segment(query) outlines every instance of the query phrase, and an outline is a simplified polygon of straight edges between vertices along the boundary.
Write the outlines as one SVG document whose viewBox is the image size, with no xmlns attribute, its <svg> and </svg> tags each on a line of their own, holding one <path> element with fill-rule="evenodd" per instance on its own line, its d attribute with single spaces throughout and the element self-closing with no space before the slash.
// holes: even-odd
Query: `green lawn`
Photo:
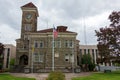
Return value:
<svg viewBox="0 0 120 80">
<path fill-rule="evenodd" d="M 32 78 L 27 78 L 19 77 L 15 77 L 8 74 L 0 74 L 0 80 L 36 80 Z"/>
<path fill-rule="evenodd" d="M 116 71 L 118 72 L 105 73 L 93 73 L 92 75 L 84 77 L 73 78 L 72 80 L 120 80 L 120 71 Z"/>
</svg>

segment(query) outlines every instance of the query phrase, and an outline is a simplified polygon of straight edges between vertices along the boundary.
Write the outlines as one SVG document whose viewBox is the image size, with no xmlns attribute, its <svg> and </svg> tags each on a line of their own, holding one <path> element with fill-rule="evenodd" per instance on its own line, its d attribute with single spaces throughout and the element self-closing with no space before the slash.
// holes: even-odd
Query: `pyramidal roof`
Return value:
<svg viewBox="0 0 120 80">
<path fill-rule="evenodd" d="M 22 7 L 33 8 L 38 8 L 31 2 L 29 3 L 28 3 L 22 6 Z"/>
</svg>

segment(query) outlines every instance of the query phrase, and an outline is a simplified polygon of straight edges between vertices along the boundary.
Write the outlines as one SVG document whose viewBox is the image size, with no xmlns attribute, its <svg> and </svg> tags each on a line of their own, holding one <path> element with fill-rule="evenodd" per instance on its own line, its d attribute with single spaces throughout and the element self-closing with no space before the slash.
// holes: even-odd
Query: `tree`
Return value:
<svg viewBox="0 0 120 80">
<path fill-rule="evenodd" d="M 109 26 L 111 29 L 113 33 L 112 32 L 110 45 L 111 52 L 114 54 L 112 55 L 116 57 L 116 61 L 120 62 L 120 11 L 116 12 L 115 11 L 113 12 L 112 13 L 109 17 L 109 18 L 111 22 L 110 26 Z"/>
<path fill-rule="evenodd" d="M 14 66 L 15 64 L 15 60 L 16 59 L 12 58 L 10 60 L 10 66 Z"/>
<path fill-rule="evenodd" d="M 120 61 L 120 11 L 116 12 L 112 12 L 109 17 L 109 19 L 111 23 L 108 27 L 102 28 L 99 29 L 99 31 L 95 30 L 96 34 L 97 38 L 98 36 L 97 40 L 98 42 L 97 46 L 99 51 L 99 53 L 101 57 L 101 62 L 110 62 L 112 60 L 116 61 Z"/>
<path fill-rule="evenodd" d="M 85 54 L 82 56 L 82 60 L 83 70 L 86 71 L 92 71 L 94 67 L 93 64 L 92 59 L 90 55 L 91 54 Z M 93 66 L 93 67 L 92 68 L 92 66 Z"/>
<path fill-rule="evenodd" d="M 0 44 L 0 71 L 2 69 L 4 56 L 3 51 L 4 53 L 4 46 L 1 42 Z"/>
<path fill-rule="evenodd" d="M 104 62 L 102 61 L 107 62 L 108 61 L 110 57 L 109 52 L 110 54 L 109 44 L 110 38 L 109 37 L 111 33 L 111 30 L 109 28 L 105 27 L 106 28 L 100 28 L 100 31 L 96 31 L 96 34 L 98 38 L 97 40 L 98 40 L 97 48 L 98 46 L 99 53 L 101 57 L 101 62 Z M 104 59 L 103 60 L 103 58 L 104 58 Z"/>
<path fill-rule="evenodd" d="M 90 54 L 84 54 L 82 57 L 82 64 L 91 64 L 92 63 Z"/>
</svg>

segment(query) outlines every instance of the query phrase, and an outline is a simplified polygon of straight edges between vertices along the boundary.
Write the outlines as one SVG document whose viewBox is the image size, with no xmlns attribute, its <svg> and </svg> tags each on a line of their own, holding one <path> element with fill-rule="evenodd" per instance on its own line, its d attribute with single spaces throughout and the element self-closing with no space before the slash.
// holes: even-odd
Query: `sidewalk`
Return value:
<svg viewBox="0 0 120 80">
<path fill-rule="evenodd" d="M 79 73 L 67 73 L 65 74 L 66 80 L 71 80 L 71 78 L 76 77 L 88 76 L 92 74 L 92 72 L 83 72 Z"/>
<path fill-rule="evenodd" d="M 30 74 L 22 73 L 10 73 L 11 75 L 19 77 L 23 77 L 34 78 L 37 80 L 46 80 L 46 78 L 47 78 L 49 73 L 28 73 Z M 91 72 L 82 72 L 80 73 L 65 73 L 66 80 L 71 80 L 71 78 L 76 77 L 87 76 L 91 74 Z"/>
<path fill-rule="evenodd" d="M 27 73 L 29 74 L 23 73 L 10 73 L 11 75 L 19 77 L 23 77 L 34 78 L 37 80 L 46 80 L 46 79 L 48 75 L 48 73 Z"/>
</svg>

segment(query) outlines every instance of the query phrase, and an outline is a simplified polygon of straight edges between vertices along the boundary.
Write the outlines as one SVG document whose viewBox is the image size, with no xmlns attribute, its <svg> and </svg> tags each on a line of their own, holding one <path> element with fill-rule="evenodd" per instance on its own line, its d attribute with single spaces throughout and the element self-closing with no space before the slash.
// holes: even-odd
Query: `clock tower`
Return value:
<svg viewBox="0 0 120 80">
<path fill-rule="evenodd" d="M 37 30 L 37 17 L 39 16 L 38 13 L 37 7 L 31 2 L 27 4 L 25 4 L 25 5 L 21 7 L 22 11 L 22 19 L 21 32 L 21 39 L 25 38 L 24 37 L 24 34 L 27 32 L 36 32 Z"/>
<path fill-rule="evenodd" d="M 29 50 L 30 46 L 29 48 L 30 44 L 29 46 L 30 42 L 30 40 L 28 38 L 29 35 L 27 34 L 37 32 L 37 17 L 39 16 L 38 13 L 37 7 L 31 2 L 22 6 L 21 7 L 22 11 L 22 15 L 21 28 L 21 35 L 20 39 L 17 39 L 16 42 L 16 62 L 17 64 L 22 66 L 25 65 L 30 65 L 30 55 Z"/>
</svg>

